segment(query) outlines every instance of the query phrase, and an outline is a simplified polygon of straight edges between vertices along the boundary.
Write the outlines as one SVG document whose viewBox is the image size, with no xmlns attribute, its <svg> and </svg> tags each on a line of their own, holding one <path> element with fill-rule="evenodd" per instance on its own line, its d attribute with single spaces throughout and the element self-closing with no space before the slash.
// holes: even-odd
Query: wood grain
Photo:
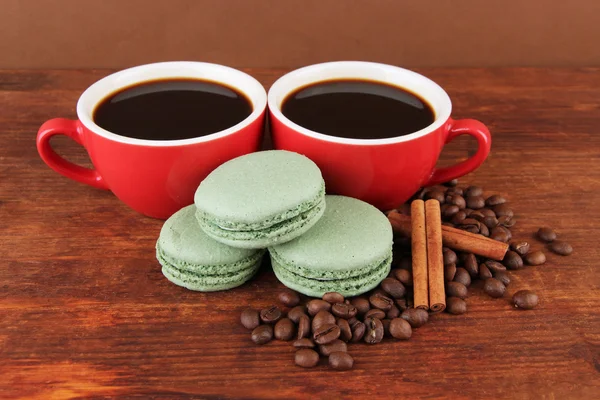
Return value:
<svg viewBox="0 0 600 400">
<path fill-rule="evenodd" d="M 547 264 L 515 272 L 507 294 L 530 287 L 540 295 L 540 306 L 534 311 L 513 311 L 507 299 L 488 299 L 476 284 L 467 300 L 469 312 L 461 317 L 438 313 L 408 341 L 349 346 L 356 365 L 351 372 L 331 372 L 325 365 L 311 371 L 294 367 L 292 345 L 276 341 L 261 347 L 251 345 L 249 334 L 238 322 L 239 312 L 244 306 L 263 307 L 275 302 L 280 285 L 266 265 L 251 283 L 228 292 L 209 294 L 194 293 L 172 285 L 163 278 L 154 256 L 154 245 L 162 223 L 129 210 L 112 195 L 65 179 L 47 168 L 37 154 L 34 141 L 38 126 L 49 117 L 75 117 L 75 103 L 81 91 L 109 70 L 46 71 L 0 71 L 0 253 L 0 398 L 87 398 L 120 397 L 161 398 L 470 398 L 593 399 L 600 398 L 600 283 L 598 238 L 600 234 L 600 69 L 424 69 L 420 70 L 446 87 L 454 102 L 454 116 L 478 118 L 488 124 L 493 134 L 493 152 L 483 166 L 460 182 L 483 185 L 488 192 L 508 196 L 519 221 L 513 230 L 515 237 L 530 240 L 536 250 L 544 247 L 531 236 L 540 225 L 550 225 L 576 249 L 568 258 L 549 253 Z M 474 150 L 474 143 L 461 138 L 447 147 L 440 164 L 448 164 Z M 60 152 L 76 162 L 88 162 L 84 151 L 72 142 L 58 140 L 54 143 Z M 247 69 L 268 87 L 283 71 L 272 69 Z"/>
</svg>

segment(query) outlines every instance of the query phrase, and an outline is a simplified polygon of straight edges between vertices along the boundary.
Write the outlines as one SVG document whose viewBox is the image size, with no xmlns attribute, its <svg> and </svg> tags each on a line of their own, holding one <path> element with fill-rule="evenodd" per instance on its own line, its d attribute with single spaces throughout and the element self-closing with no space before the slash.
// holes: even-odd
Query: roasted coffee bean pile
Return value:
<svg viewBox="0 0 600 400">
<path fill-rule="evenodd" d="M 393 267 L 388 277 L 381 282 L 379 286 L 368 294 L 346 299 L 340 293 L 327 293 L 320 299 L 308 299 L 302 303 L 304 297 L 289 289 L 279 292 L 278 299 L 283 306 L 272 305 L 261 310 L 247 309 L 241 313 L 241 325 L 252 331 L 251 340 L 260 346 L 273 340 L 292 341 L 296 351 L 294 359 L 296 365 L 307 368 L 316 367 L 321 359 L 327 357 L 330 368 L 337 370 L 350 370 L 355 363 L 348 351 L 348 343 L 364 342 L 368 344 L 377 344 L 388 338 L 398 340 L 410 339 L 413 330 L 429 322 L 429 312 L 413 308 L 411 243 L 409 238 L 396 237 L 394 248 Z M 446 312 L 457 315 L 466 313 L 470 285 L 478 279 L 483 281 L 483 291 L 493 298 L 503 298 L 511 281 L 509 272 L 546 263 L 546 257 L 543 251 L 534 248 L 526 241 L 513 239 L 511 228 L 517 223 L 514 213 L 503 196 L 497 194 L 485 197 L 483 189 L 477 186 L 459 187 L 456 180 L 445 184 L 422 189 L 411 199 L 437 199 L 441 204 L 443 225 L 451 226 L 510 244 L 510 249 L 501 262 L 479 257 L 471 253 L 456 252 L 448 248 L 443 249 L 444 272 L 446 296 Z M 537 233 L 537 238 L 548 245 L 549 249 L 560 255 L 569 255 L 574 250 L 568 243 L 556 240 L 558 235 L 551 229 L 544 226 Z M 530 310 L 538 306 L 539 298 L 532 290 L 519 290 L 513 294 L 511 301 L 515 308 Z M 410 201 L 398 209 L 401 214 L 410 215 Z"/>
<path fill-rule="evenodd" d="M 296 349 L 294 360 L 297 366 L 308 368 L 317 366 L 321 357 L 327 357 L 330 368 L 337 370 L 347 370 L 353 367 L 354 361 L 348 350 L 348 343 L 364 342 L 368 344 L 378 344 L 386 337 L 399 340 L 408 340 L 412 334 L 412 329 L 420 327 L 428 321 L 429 313 L 420 309 L 408 308 L 405 296 L 406 288 L 402 282 L 392 277 L 385 279 L 377 290 L 373 291 L 369 296 L 361 296 L 345 299 L 340 293 L 325 293 L 322 299 L 310 299 L 301 305 L 301 295 L 287 288 L 277 296 L 284 307 L 273 305 L 261 310 L 245 309 L 241 314 L 240 320 L 243 326 L 252 331 L 251 339 L 255 344 L 262 345 L 274 339 L 285 341 L 293 341 L 293 345 Z M 412 283 L 411 275 L 406 275 L 407 270 L 398 270 L 403 272 L 399 274 L 407 283 Z"/>
<path fill-rule="evenodd" d="M 452 314 L 464 314 L 467 310 L 468 287 L 477 279 L 484 281 L 483 289 L 490 297 L 503 298 L 510 283 L 509 271 L 519 270 L 528 266 L 537 266 L 546 263 L 546 256 L 543 251 L 534 248 L 526 241 L 513 239 L 512 228 L 517 222 L 513 211 L 508 202 L 503 196 L 496 194 L 485 197 L 483 188 L 477 186 L 459 187 L 457 179 L 445 184 L 424 188 L 411 199 L 435 199 L 440 202 L 443 224 L 510 244 L 510 248 L 501 262 L 482 258 L 470 253 L 455 252 L 447 247 L 443 249 L 446 286 L 446 311 Z M 538 229 L 537 236 L 542 242 L 548 243 L 548 248 L 559 255 L 569 255 L 574 250 L 568 243 L 556 240 L 558 235 L 550 228 L 545 227 Z M 409 268 L 411 256 L 409 238 L 397 240 L 395 258 L 398 268 Z M 515 307 L 523 309 L 533 309 L 538 302 L 537 296 L 529 291 L 533 296 L 524 296 L 521 292 L 515 293 L 513 300 Z M 410 216 L 410 200 L 397 211 Z"/>
</svg>

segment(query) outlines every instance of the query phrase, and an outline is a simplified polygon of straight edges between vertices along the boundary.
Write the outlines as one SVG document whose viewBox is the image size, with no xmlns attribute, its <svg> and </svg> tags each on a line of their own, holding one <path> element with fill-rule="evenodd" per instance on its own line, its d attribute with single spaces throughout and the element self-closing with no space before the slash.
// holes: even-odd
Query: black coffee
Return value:
<svg viewBox="0 0 600 400">
<path fill-rule="evenodd" d="M 133 138 L 153 140 L 173 140 L 199 137 L 221 131 L 231 127 L 242 121 L 252 113 L 252 104 L 242 93 L 223 85 L 208 81 L 189 79 L 166 79 L 146 82 L 126 88 L 105 98 L 95 109 L 93 118 L 96 124 L 112 133 Z"/>
<path fill-rule="evenodd" d="M 414 94 L 401 88 L 373 81 L 353 80 L 336 80 L 316 83 L 299 89 L 288 96 L 282 104 L 282 111 L 285 116 L 297 124 L 310 130 L 332 136 L 361 139 L 377 139 L 394 137 L 413 133 L 430 125 L 435 120 L 435 115 L 431 107 L 426 101 Z"/>
</svg>

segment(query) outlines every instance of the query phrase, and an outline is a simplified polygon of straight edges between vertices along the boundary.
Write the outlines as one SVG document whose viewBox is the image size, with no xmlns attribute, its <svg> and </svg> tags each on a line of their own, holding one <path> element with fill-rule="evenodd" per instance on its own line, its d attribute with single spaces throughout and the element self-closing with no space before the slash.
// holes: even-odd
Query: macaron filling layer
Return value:
<svg viewBox="0 0 600 400">
<path fill-rule="evenodd" d="M 258 262 L 260 262 L 265 252 L 265 250 L 258 251 L 247 258 L 234 263 L 210 265 L 195 264 L 178 259 L 170 256 L 164 252 L 159 243 L 157 243 L 156 250 L 156 256 L 162 266 L 177 269 L 183 272 L 185 271 L 203 276 L 222 276 L 230 274 L 253 267 Z"/>
<path fill-rule="evenodd" d="M 306 267 L 296 262 L 285 259 L 278 254 L 276 246 L 269 249 L 270 256 L 273 261 L 291 271 L 298 275 L 308 279 L 323 280 L 321 281 L 343 279 L 362 276 L 366 275 L 379 265 L 389 258 L 390 260 L 392 253 L 391 248 L 388 254 L 382 259 L 372 264 L 357 268 L 339 269 L 334 270 L 316 269 Z"/>
<path fill-rule="evenodd" d="M 239 286 L 253 277 L 260 267 L 260 260 L 253 265 L 252 267 L 222 275 L 202 275 L 187 271 L 182 271 L 174 267 L 167 265 L 163 265 L 162 270 L 163 275 L 172 282 L 179 286 L 192 290 L 205 291 L 214 291 L 230 289 Z"/>
<path fill-rule="evenodd" d="M 280 237 L 300 229 L 315 222 L 323 214 L 326 204 L 323 195 L 320 200 L 304 211 L 289 218 L 280 220 L 276 223 L 272 223 L 274 219 L 269 223 L 261 224 L 263 228 L 250 228 L 248 224 L 242 224 L 239 229 L 229 224 L 224 228 L 206 216 L 206 214 L 198 210 L 195 215 L 201 227 L 207 234 L 215 238 L 220 238 L 239 241 L 251 241 L 259 239 L 268 239 Z"/>
<path fill-rule="evenodd" d="M 391 268 L 391 255 L 375 266 L 372 266 L 363 274 L 346 278 L 336 279 L 315 279 L 300 275 L 297 270 L 290 270 L 288 266 L 280 263 L 272 257 L 272 267 L 278 279 L 288 287 L 309 296 L 321 297 L 324 293 L 333 291 L 338 292 L 345 296 L 355 296 L 366 292 L 374 288 L 388 275 Z"/>
<path fill-rule="evenodd" d="M 196 210 L 196 215 L 199 221 L 204 220 L 222 230 L 241 232 L 245 231 L 252 232 L 266 230 L 270 228 L 275 228 L 283 223 L 297 219 L 309 214 L 313 209 L 323 206 L 325 194 L 325 185 L 321 182 L 321 187 L 316 195 L 311 200 L 304 202 L 289 210 L 261 221 L 250 223 L 222 219 L 208 213 L 200 209 Z"/>
</svg>

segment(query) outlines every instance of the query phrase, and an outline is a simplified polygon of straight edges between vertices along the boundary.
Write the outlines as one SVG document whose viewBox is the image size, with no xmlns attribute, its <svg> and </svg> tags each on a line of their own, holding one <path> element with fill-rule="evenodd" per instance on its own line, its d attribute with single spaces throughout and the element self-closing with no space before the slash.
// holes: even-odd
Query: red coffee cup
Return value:
<svg viewBox="0 0 600 400">
<path fill-rule="evenodd" d="M 321 168 L 326 184 L 327 192 L 349 196 L 363 200 L 383 210 L 392 209 L 406 201 L 421 187 L 445 182 L 462 176 L 479 167 L 489 154 L 491 143 L 490 133 L 482 123 L 472 119 L 454 120 L 450 117 L 452 106 L 449 96 L 439 85 L 424 76 L 405 69 L 389 65 L 367 62 L 343 61 L 312 65 L 291 72 L 278 79 L 269 90 L 268 103 L 272 135 L 275 148 L 289 150 L 303 154 L 311 159 Z M 432 124 L 421 130 L 407 135 L 382 139 L 356 139 L 331 136 L 304 128 L 288 119 L 281 111 L 283 101 L 295 91 L 308 85 L 338 79 L 346 79 L 376 81 L 403 88 L 426 100 L 436 115 Z M 444 145 L 463 133 L 475 137 L 478 143 L 478 150 L 472 157 L 453 166 L 438 169 L 434 168 Z"/>
<path fill-rule="evenodd" d="M 102 189 L 109 189 L 121 200 L 136 211 L 151 217 L 164 219 L 183 207 L 193 203 L 193 196 L 200 182 L 214 169 L 227 160 L 258 150 L 261 142 L 267 98 L 265 88 L 254 78 L 238 70 L 220 65 L 197 62 L 164 62 L 133 67 L 110 75 L 91 85 L 81 96 L 77 104 L 78 120 L 58 119 L 49 120 L 40 127 L 37 137 L 38 152 L 47 165 L 68 178 Z M 253 110 L 249 116 L 238 124 L 219 132 L 195 138 L 178 140 L 144 140 L 117 135 L 98 126 L 93 119 L 94 108 L 105 98 L 120 90 L 142 82 L 167 79 L 170 78 L 184 78 L 201 79 L 223 84 L 242 93 L 251 101 Z M 55 135 L 66 135 L 86 149 L 94 166 L 91 170 L 72 163 L 59 156 L 50 146 L 50 138 Z"/>
</svg>

